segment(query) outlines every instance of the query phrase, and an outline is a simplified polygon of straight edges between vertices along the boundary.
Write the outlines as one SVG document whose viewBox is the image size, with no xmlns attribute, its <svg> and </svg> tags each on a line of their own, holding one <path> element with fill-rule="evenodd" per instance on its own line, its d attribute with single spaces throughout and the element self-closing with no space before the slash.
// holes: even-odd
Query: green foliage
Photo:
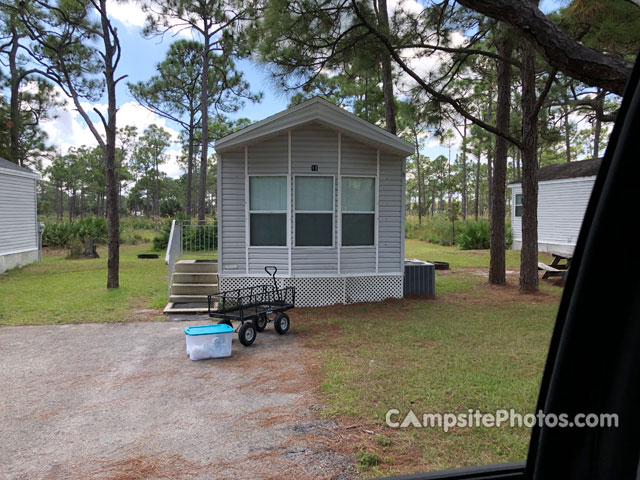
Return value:
<svg viewBox="0 0 640 480">
<path fill-rule="evenodd" d="M 184 228 L 183 233 L 183 248 L 189 252 L 210 251 L 212 244 L 214 249 L 217 248 L 217 218 L 214 217 L 212 224 L 208 224 L 195 228 Z M 153 249 L 157 251 L 166 250 L 169 240 L 172 223 L 172 219 L 163 219 L 161 223 L 160 234 L 153 238 Z"/>
<path fill-rule="evenodd" d="M 490 222 L 486 219 L 480 219 L 476 221 L 472 219 L 462 220 L 455 220 L 456 237 L 454 242 L 450 218 L 444 215 L 437 215 L 433 217 L 422 217 L 422 224 L 418 224 L 418 219 L 414 216 L 407 216 L 405 226 L 405 238 L 414 239 L 445 246 L 457 245 L 461 250 L 473 250 L 490 249 Z M 505 237 L 506 247 L 510 249 L 512 242 L 512 235 L 510 222 L 505 223 Z"/>
<path fill-rule="evenodd" d="M 169 240 L 172 223 L 172 219 L 162 219 L 160 225 L 160 233 L 154 237 L 152 242 L 154 250 L 158 251 L 162 250 L 166 250 Z"/>
<path fill-rule="evenodd" d="M 106 220 L 101 217 L 86 217 L 72 222 L 63 221 L 55 222 L 45 222 L 45 227 L 43 233 L 43 244 L 49 246 L 65 247 L 70 248 L 73 242 L 77 240 L 81 242 L 87 237 L 94 238 L 97 243 L 105 243 L 107 236 L 107 227 Z"/>
<path fill-rule="evenodd" d="M 107 223 L 104 217 L 86 217 L 78 220 L 73 223 L 73 227 L 75 234 L 80 240 L 84 240 L 86 238 L 93 238 L 98 243 L 102 243 L 106 241 L 107 237 Z"/>
<path fill-rule="evenodd" d="M 371 467 L 379 465 L 382 461 L 380 457 L 376 453 L 363 450 L 356 453 L 356 459 L 359 465 L 363 467 Z"/>
<path fill-rule="evenodd" d="M 457 243 L 460 249 L 465 250 L 477 250 L 488 249 L 490 246 L 490 223 L 486 220 L 482 219 L 477 221 L 471 220 L 464 222 L 459 222 L 458 226 Z"/>
<path fill-rule="evenodd" d="M 453 233 L 450 219 L 443 215 L 436 215 L 432 217 L 422 217 L 422 224 L 418 224 L 418 219 L 415 217 L 408 216 L 405 225 L 405 234 L 406 238 L 422 240 L 431 243 L 447 246 L 454 245 Z M 456 222 L 457 229 L 462 222 Z"/>
</svg>

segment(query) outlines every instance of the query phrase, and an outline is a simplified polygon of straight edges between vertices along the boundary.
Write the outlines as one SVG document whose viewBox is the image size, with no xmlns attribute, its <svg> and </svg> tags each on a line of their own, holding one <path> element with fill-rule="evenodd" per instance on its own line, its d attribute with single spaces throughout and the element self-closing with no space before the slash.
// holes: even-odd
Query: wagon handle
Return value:
<svg viewBox="0 0 640 480">
<path fill-rule="evenodd" d="M 270 266 L 265 266 L 264 269 L 267 274 L 272 277 L 274 285 L 274 287 L 277 291 L 277 288 L 276 275 L 278 268 L 274 265 Z M 270 270 L 274 270 L 272 274 Z"/>
</svg>

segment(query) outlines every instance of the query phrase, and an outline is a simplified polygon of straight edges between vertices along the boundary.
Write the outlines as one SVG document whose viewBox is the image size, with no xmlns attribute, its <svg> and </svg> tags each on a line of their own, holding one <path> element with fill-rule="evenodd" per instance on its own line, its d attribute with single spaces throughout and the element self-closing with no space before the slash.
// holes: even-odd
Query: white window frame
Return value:
<svg viewBox="0 0 640 480">
<path fill-rule="evenodd" d="M 336 175 L 319 174 L 319 175 L 297 174 L 293 176 L 293 180 L 292 191 L 293 189 L 292 208 L 293 234 L 292 235 L 294 247 L 302 249 L 332 249 L 336 247 L 336 179 Z M 296 180 L 299 177 L 307 177 L 312 178 L 316 177 L 327 178 L 332 178 L 332 210 L 321 211 L 319 210 L 297 210 L 295 207 L 296 198 L 295 194 Z M 296 213 L 323 214 L 332 214 L 332 242 L 331 246 L 299 246 L 295 244 L 296 232 Z"/>
<path fill-rule="evenodd" d="M 342 244 L 342 230 L 340 233 L 340 238 L 339 240 L 341 249 L 357 249 L 378 247 L 378 217 L 379 205 L 378 196 L 379 180 L 377 175 L 355 175 L 352 174 L 348 175 L 340 175 L 340 185 L 342 182 L 342 178 L 370 178 L 374 179 L 374 190 L 375 194 L 374 199 L 374 211 L 353 211 L 343 212 L 341 203 L 344 197 L 344 193 L 341 193 L 341 201 L 339 206 L 340 222 L 343 223 L 342 216 L 344 213 L 349 214 L 374 214 L 374 243 L 370 245 L 346 246 Z M 342 185 L 340 187 L 342 192 Z"/>
<path fill-rule="evenodd" d="M 517 208 L 518 206 L 523 207 L 523 201 L 522 203 L 523 198 L 523 194 L 521 193 L 515 193 L 514 191 L 514 218 L 522 218 L 522 212 L 519 216 L 517 213 Z M 518 196 L 520 196 L 520 203 L 518 203 L 517 198 L 518 200 Z"/>
<path fill-rule="evenodd" d="M 290 176 L 286 174 L 247 174 L 245 188 L 246 196 L 246 214 L 245 223 L 247 248 L 252 249 L 260 249 L 265 248 L 272 249 L 280 249 L 289 248 L 290 240 L 286 226 L 290 222 L 291 214 L 291 207 L 288 194 L 290 187 Z M 284 177 L 286 180 L 287 206 L 286 210 L 251 210 L 250 185 L 250 177 Z M 285 245 L 270 246 L 266 245 L 265 246 L 251 245 L 250 238 L 250 230 L 251 226 L 250 221 L 250 217 L 252 213 L 261 214 L 286 214 L 285 227 L 285 235 L 286 241 Z"/>
</svg>

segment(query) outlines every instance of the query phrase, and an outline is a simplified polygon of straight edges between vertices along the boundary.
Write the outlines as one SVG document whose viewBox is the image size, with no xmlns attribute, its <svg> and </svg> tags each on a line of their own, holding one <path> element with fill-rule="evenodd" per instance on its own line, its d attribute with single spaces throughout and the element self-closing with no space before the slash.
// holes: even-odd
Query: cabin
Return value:
<svg viewBox="0 0 640 480">
<path fill-rule="evenodd" d="M 601 159 L 588 160 L 566 163 L 543 167 L 538 170 L 538 248 L 540 252 L 552 252 L 572 254 L 576 244 L 586 210 L 601 163 Z M 522 245 L 522 230 L 521 226 L 522 206 L 522 187 L 521 182 L 516 182 L 509 185 L 511 189 L 511 219 L 513 243 L 511 247 L 515 250 L 520 250 Z"/>
<path fill-rule="evenodd" d="M 281 286 L 296 286 L 296 305 L 313 306 L 401 298 L 403 294 L 404 246 L 405 158 L 414 152 L 414 145 L 321 98 L 317 97 L 251 125 L 216 142 L 218 186 L 218 286 L 221 291 L 266 283 L 265 266 L 275 265 Z"/>
<path fill-rule="evenodd" d="M 0 274 L 10 269 L 32 263 L 39 259 L 39 231 L 37 219 L 37 182 L 40 178 L 39 174 L 19 166 L 0 157 Z"/>
</svg>

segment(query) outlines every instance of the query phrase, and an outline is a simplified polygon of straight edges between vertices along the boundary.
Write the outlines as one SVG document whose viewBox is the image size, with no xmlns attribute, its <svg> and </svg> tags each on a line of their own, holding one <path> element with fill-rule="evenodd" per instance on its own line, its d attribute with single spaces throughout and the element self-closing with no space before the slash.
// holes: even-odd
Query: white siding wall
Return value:
<svg viewBox="0 0 640 480">
<path fill-rule="evenodd" d="M 8 174 L 0 171 L 0 255 L 37 249 L 36 212 L 35 196 L 36 192 L 36 179 Z"/>
<path fill-rule="evenodd" d="M 363 144 L 342 133 L 340 142 L 338 132 L 320 125 L 308 125 L 291 130 L 291 196 L 290 211 L 291 235 L 289 239 L 291 247 L 291 272 L 289 272 L 289 247 L 246 247 L 245 194 L 245 152 L 225 153 L 221 157 L 222 272 L 229 275 L 246 274 L 246 252 L 248 252 L 249 274 L 256 275 L 264 274 L 263 267 L 268 264 L 276 265 L 280 273 L 304 276 L 376 274 L 376 247 L 338 247 L 340 240 L 337 225 L 340 212 L 337 187 L 341 175 L 377 175 L 377 149 Z M 294 182 L 295 175 L 335 176 L 335 199 L 334 221 L 335 247 L 295 247 Z M 388 274 L 402 272 L 402 244 L 404 240 L 402 229 L 402 158 L 380 152 L 378 252 L 378 272 Z M 249 175 L 274 174 L 288 175 L 289 171 L 289 134 L 285 133 L 248 146 L 247 170 Z M 342 146 L 340 172 L 338 167 L 339 142 Z M 318 171 L 311 171 L 311 165 L 318 165 Z M 340 251 L 340 265 L 338 265 L 338 251 Z"/>
<path fill-rule="evenodd" d="M 245 248 L 245 173 L 244 152 L 228 152 L 220 157 L 221 166 L 220 191 L 221 197 L 220 210 L 222 219 L 221 230 L 221 246 L 220 257 L 222 272 L 246 273 Z"/>
<path fill-rule="evenodd" d="M 589 199 L 595 182 L 595 177 L 585 177 L 573 179 L 565 179 L 541 182 L 539 184 L 538 213 L 538 235 L 539 249 L 544 252 L 555 248 L 560 250 L 564 245 L 571 248 L 575 247 Z M 512 188 L 512 232 L 514 243 L 514 248 L 519 249 L 522 238 L 521 217 L 515 217 L 515 195 L 522 192 L 521 185 L 517 185 Z"/>
</svg>

